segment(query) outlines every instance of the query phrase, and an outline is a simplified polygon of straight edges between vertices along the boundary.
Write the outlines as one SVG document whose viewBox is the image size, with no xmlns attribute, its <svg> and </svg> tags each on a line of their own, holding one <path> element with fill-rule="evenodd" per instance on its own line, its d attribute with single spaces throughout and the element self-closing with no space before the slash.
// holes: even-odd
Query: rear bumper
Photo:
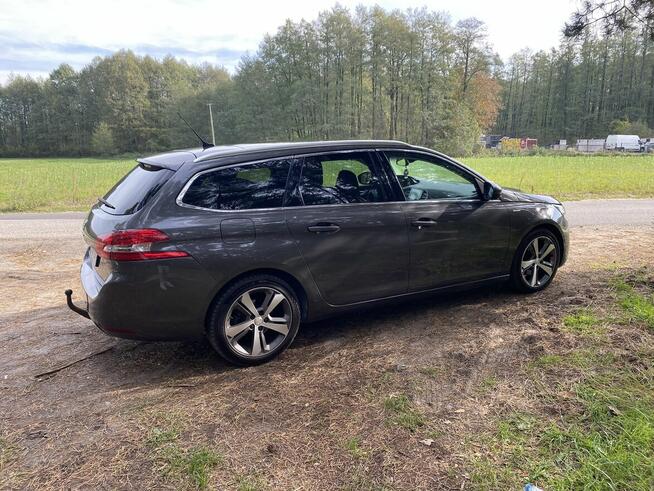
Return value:
<svg viewBox="0 0 654 491">
<path fill-rule="evenodd" d="M 203 338 L 205 330 L 205 316 L 214 294 L 214 281 L 192 257 L 122 263 L 113 263 L 109 275 L 104 279 L 96 272 L 88 249 L 80 271 L 81 281 L 87 297 L 87 309 L 90 319 L 106 334 L 122 338 L 146 340 L 182 340 Z"/>
</svg>

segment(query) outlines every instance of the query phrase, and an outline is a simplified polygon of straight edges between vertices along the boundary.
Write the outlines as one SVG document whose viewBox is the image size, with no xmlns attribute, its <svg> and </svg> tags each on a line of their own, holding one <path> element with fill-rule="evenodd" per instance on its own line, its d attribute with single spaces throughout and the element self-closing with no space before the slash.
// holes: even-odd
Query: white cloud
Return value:
<svg viewBox="0 0 654 491">
<path fill-rule="evenodd" d="M 2 74 L 12 71 L 20 73 L 46 72 L 64 61 L 79 67 L 91 60 L 94 55 L 129 47 L 141 53 L 153 49 L 156 55 L 163 49 L 192 62 L 206 61 L 222 64 L 233 70 L 241 53 L 256 51 L 265 33 L 273 33 L 288 18 L 295 20 L 315 18 L 319 12 L 331 8 L 335 0 L 275 0 L 256 2 L 247 1 L 175 0 L 144 1 L 132 0 L 99 1 L 95 0 L 0 0 L 0 82 L 4 79 Z M 489 40 L 502 57 L 506 57 L 524 47 L 547 49 L 558 44 L 562 25 L 576 5 L 576 0 L 525 1 L 513 0 L 494 2 L 479 0 L 462 0 L 451 2 L 433 0 L 413 2 L 394 0 L 371 1 L 341 0 L 339 4 L 352 8 L 359 4 L 378 4 L 385 8 L 426 7 L 433 10 L 450 12 L 454 20 L 474 16 L 488 23 Z"/>
</svg>

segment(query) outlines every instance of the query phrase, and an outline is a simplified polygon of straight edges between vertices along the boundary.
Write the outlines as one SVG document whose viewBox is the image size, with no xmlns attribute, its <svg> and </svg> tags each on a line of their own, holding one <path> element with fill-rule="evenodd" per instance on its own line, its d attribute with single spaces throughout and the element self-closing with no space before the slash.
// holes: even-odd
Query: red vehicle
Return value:
<svg viewBox="0 0 654 491">
<path fill-rule="evenodd" d="M 530 149 L 534 147 L 538 146 L 538 140 L 533 138 L 521 138 L 520 141 L 520 146 L 521 150 Z"/>
</svg>

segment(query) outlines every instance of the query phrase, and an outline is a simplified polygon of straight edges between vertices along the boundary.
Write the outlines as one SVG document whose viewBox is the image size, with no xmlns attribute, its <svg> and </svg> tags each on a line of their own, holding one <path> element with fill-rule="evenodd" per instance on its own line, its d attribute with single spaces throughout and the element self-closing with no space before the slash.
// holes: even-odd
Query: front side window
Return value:
<svg viewBox="0 0 654 491">
<path fill-rule="evenodd" d="M 376 173 L 370 155 L 366 153 L 348 153 L 340 154 L 314 156 L 306 157 L 303 164 L 298 188 L 300 200 L 292 203 L 296 205 L 302 204 L 306 206 L 357 203 L 370 203 L 387 201 L 387 196 L 383 185 Z"/>
<path fill-rule="evenodd" d="M 191 206 L 219 210 L 240 210 L 270 208 L 275 208 L 283 206 L 284 196 L 291 162 L 290 158 L 242 165 L 220 169 L 202 174 L 195 178 L 182 198 L 183 203 Z"/>
<path fill-rule="evenodd" d="M 424 156 L 399 152 L 391 153 L 386 154 L 401 186 L 405 197 L 406 201 L 427 200 L 438 200 L 449 199 L 453 200 L 470 199 L 479 199 L 479 194 L 474 178 L 457 167 L 446 162 Z"/>
</svg>

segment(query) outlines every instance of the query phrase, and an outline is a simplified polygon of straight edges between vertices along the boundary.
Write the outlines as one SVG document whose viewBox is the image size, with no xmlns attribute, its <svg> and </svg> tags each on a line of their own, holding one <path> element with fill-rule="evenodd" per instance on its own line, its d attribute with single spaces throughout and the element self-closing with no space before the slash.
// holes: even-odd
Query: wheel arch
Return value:
<svg viewBox="0 0 654 491">
<path fill-rule="evenodd" d="M 561 265 L 561 261 L 565 256 L 565 250 L 564 252 L 565 244 L 563 234 L 556 223 L 548 221 L 544 221 L 536 224 L 529 228 L 522 235 L 518 244 L 518 245 L 522 243 L 527 236 L 537 230 L 542 229 L 546 230 L 552 233 L 556 238 L 559 244 L 560 249 L 560 253 L 558 259 L 559 265 Z"/>
<path fill-rule="evenodd" d="M 227 282 L 216 292 L 205 313 L 205 329 L 208 324 L 210 316 L 217 302 L 226 290 L 239 281 L 250 276 L 265 274 L 266 275 L 275 276 L 289 284 L 296 296 L 300 305 L 301 317 L 301 321 L 305 321 L 308 317 L 308 298 L 306 290 L 298 279 L 290 273 L 279 269 L 271 268 L 257 268 L 239 274 Z"/>
</svg>

